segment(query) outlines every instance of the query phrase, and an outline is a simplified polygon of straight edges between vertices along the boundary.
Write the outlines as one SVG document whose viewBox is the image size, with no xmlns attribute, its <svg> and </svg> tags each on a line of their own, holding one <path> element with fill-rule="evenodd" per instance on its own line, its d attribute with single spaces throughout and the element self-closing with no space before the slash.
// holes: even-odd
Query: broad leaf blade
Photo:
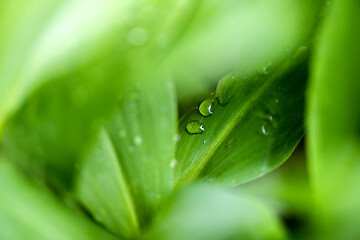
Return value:
<svg viewBox="0 0 360 240">
<path fill-rule="evenodd" d="M 55 76 L 73 69 L 83 62 L 87 62 L 89 58 L 106 49 L 107 44 L 98 44 L 108 41 L 110 31 L 116 29 L 125 17 L 124 11 L 128 6 L 113 0 L 100 1 L 96 0 L 84 1 L 85 0 L 65 1 L 50 0 L 45 2 L 37 0 L 33 0 L 23 3 L 5 0 L 1 4 L 0 31 L 1 35 L 0 46 L 1 51 L 0 60 L 0 95 L 2 99 L 0 106 L 0 132 L 4 127 L 5 121 L 13 114 L 26 98 L 33 91 L 44 82 Z"/>
<path fill-rule="evenodd" d="M 1 149 L 3 153 L 25 172 L 30 176 L 61 188 L 71 188 L 73 177 L 73 168 L 85 147 L 97 133 L 102 119 L 114 110 L 116 100 L 121 93 L 123 88 L 126 84 L 124 80 L 112 80 L 120 76 L 114 68 L 120 61 L 113 56 L 112 61 L 97 60 L 77 70 L 59 77 L 45 84 L 32 94 L 19 110 L 8 122 L 4 132 Z M 105 56 L 109 57 L 114 55 L 106 54 Z"/>
<path fill-rule="evenodd" d="M 183 190 L 175 194 L 169 201 L 158 217 L 156 219 L 144 239 L 171 239 L 175 240 L 188 239 L 205 240 L 220 239 L 280 239 L 284 238 L 284 233 L 281 224 L 271 210 L 257 200 L 240 194 L 236 195 L 217 188 L 204 185 L 196 185 Z"/>
<path fill-rule="evenodd" d="M 94 214 L 95 219 L 106 226 L 110 230 L 115 233 L 125 237 L 130 237 L 139 235 L 139 222 L 131 192 L 125 178 L 124 172 L 119 162 L 118 156 L 113 141 L 105 130 L 102 130 L 96 143 L 87 156 L 84 162 L 81 166 L 80 173 L 77 180 L 77 184 L 76 193 L 85 206 Z"/>
<path fill-rule="evenodd" d="M 120 233 L 135 233 L 141 228 L 148 224 L 154 212 L 158 210 L 162 201 L 171 192 L 173 180 L 173 172 L 171 164 L 174 158 L 175 147 L 174 136 L 176 136 L 176 108 L 173 85 L 166 75 L 155 75 L 154 81 L 146 80 L 140 80 L 146 78 L 138 78 L 127 90 L 123 100 L 119 106 L 118 110 L 106 125 L 106 138 L 98 139 L 98 146 L 104 147 L 103 151 L 113 155 L 88 156 L 85 160 L 84 166 L 80 169 L 80 177 L 77 184 L 79 189 L 78 194 L 84 205 L 96 216 L 102 216 L 102 223 L 113 231 Z M 116 159 L 116 167 L 96 167 L 100 164 L 115 164 Z M 106 216 L 101 212 L 104 207 L 107 212 Z M 119 218 L 126 214 L 128 218 Z M 107 193 L 106 198 L 102 197 Z M 125 228 L 115 228 L 114 226 Z M 93 178 L 90 182 L 89 178 Z"/>
<path fill-rule="evenodd" d="M 195 99 L 200 100 L 214 87 L 219 79 L 233 70 L 236 65 L 247 71 L 256 71 L 261 66 L 272 60 L 273 66 L 301 44 L 304 37 L 312 31 L 317 18 L 319 7 L 322 1 L 313 1 L 263 0 L 250 1 L 238 0 L 221 1 L 215 0 L 202 1 L 186 30 L 167 60 L 169 66 L 172 70 L 177 84 L 179 100 L 186 105 L 193 104 Z"/>
<path fill-rule="evenodd" d="M 199 4 L 192 1 L 187 1 L 180 4 L 154 0 L 143 4 L 127 1 L 120 4 L 122 16 L 116 16 L 114 24 L 114 31 L 108 33 L 103 29 L 99 31 L 105 35 L 93 44 L 82 46 L 69 56 L 65 54 L 64 59 L 72 58 L 65 64 L 59 64 L 61 69 L 54 70 L 51 75 L 46 75 L 46 79 L 51 81 L 37 89 L 8 121 L 5 130 L 2 148 L 3 153 L 15 162 L 28 174 L 40 180 L 49 182 L 59 188 L 71 188 L 73 176 L 73 168 L 84 148 L 97 133 L 101 120 L 114 110 L 114 105 L 125 89 L 126 83 L 132 74 L 139 72 L 147 79 L 146 72 L 152 73 L 153 69 L 157 68 L 175 43 Z M 78 0 L 60 7 L 57 11 L 62 12 L 66 10 L 81 11 L 72 7 L 74 3 L 78 7 L 85 2 Z M 106 9 L 109 11 L 107 18 L 110 18 L 116 9 L 107 9 L 111 1 L 100 2 L 106 6 L 101 6 L 97 12 L 101 15 Z M 56 18 L 61 27 L 68 20 L 58 16 L 58 12 L 48 18 Z M 167 49 L 160 48 L 158 39 L 164 38 L 165 33 Z M 81 56 L 81 61 L 75 63 L 71 56 L 77 52 Z M 47 31 L 56 32 L 58 25 L 50 24 Z M 95 0 L 88 4 L 84 10 L 92 9 L 93 4 L 100 3 Z M 66 31 L 60 33 L 59 39 L 68 38 Z M 83 28 L 84 34 L 94 34 L 92 30 Z M 44 44 L 44 48 L 50 48 L 54 42 Z M 103 24 L 108 20 L 104 19 L 97 24 Z M 86 53 L 80 51 L 83 47 L 87 49 Z M 130 16 L 133 11 L 138 13 Z M 100 27 L 95 25 L 90 28 Z"/>
<path fill-rule="evenodd" d="M 359 67 L 360 57 L 360 49 L 359 45 L 360 39 L 360 5 L 358 1 L 347 0 L 343 1 L 331 1 L 331 5 L 317 45 L 315 57 L 313 63 L 312 79 L 308 101 L 309 130 L 309 161 L 316 199 L 320 210 L 316 213 L 324 228 L 319 228 L 324 239 L 357 239 L 360 235 L 360 231 L 357 224 L 360 220 L 360 210 L 359 206 L 360 198 L 359 186 L 360 182 L 360 133 L 359 129 L 360 117 L 360 110 L 358 104 L 360 100 L 360 71 Z"/>
<path fill-rule="evenodd" d="M 177 159 L 180 165 L 176 170 L 176 185 L 182 185 L 197 178 L 211 181 L 216 180 L 226 185 L 236 185 L 262 175 L 278 166 L 287 159 L 303 135 L 303 116 L 304 94 L 306 75 L 306 64 L 304 59 L 317 23 L 319 11 L 323 2 L 304 1 L 285 4 L 282 9 L 281 4 L 277 1 L 279 9 L 269 8 L 275 12 L 281 12 L 285 9 L 295 14 L 293 19 L 287 24 L 283 23 L 284 30 L 278 31 L 266 47 L 248 47 L 255 51 L 246 58 L 242 57 L 234 71 L 220 80 L 216 90 L 216 94 L 209 97 L 209 101 L 213 100 L 213 114 L 209 116 L 203 116 L 196 110 L 184 116 L 180 123 L 181 138 L 177 151 Z M 189 132 L 187 127 L 195 127 L 199 128 L 197 132 Z M 303 18 L 303 14 L 306 9 L 310 11 L 308 17 Z M 272 23 L 280 23 L 276 18 L 269 21 Z M 202 53 L 194 51 L 196 57 Z M 203 127 L 205 132 L 200 134 Z M 206 59 L 203 64 L 208 64 Z M 260 20 L 266 21 L 260 16 Z M 216 60 L 221 62 L 221 58 Z M 272 51 L 273 46 L 276 50 Z M 184 79 L 193 79 L 188 77 Z M 299 66 L 294 67 L 302 62 Z"/>
<path fill-rule="evenodd" d="M 295 68 L 291 67 L 297 60 L 291 58 L 289 62 L 284 62 L 274 73 L 243 77 L 231 74 L 220 81 L 216 94 L 217 98 L 213 95 L 211 110 L 213 114 L 209 116 L 203 116 L 199 111 L 203 111 L 202 106 L 183 117 L 180 123 L 181 139 L 177 149 L 177 159 L 180 165 L 176 170 L 177 185 L 182 185 L 197 179 L 209 181 L 216 181 L 229 186 L 234 186 L 262 175 L 274 169 L 287 159 L 303 136 L 303 120 L 304 96 L 306 77 L 306 61 Z M 192 134 L 188 127 L 193 120 L 199 122 L 204 130 L 202 134 Z M 299 55 L 301 60 L 305 53 L 301 48 Z"/>
<path fill-rule="evenodd" d="M 116 238 L 94 224 L 84 217 L 61 204 L 52 194 L 43 188 L 30 182 L 22 176 L 1 158 L 0 167 L 0 180 L 1 184 L 0 191 L 0 239 L 12 239 L 17 240 L 26 239 L 43 240 L 48 239 L 61 240 L 65 239 L 74 240 L 101 239 L 107 239 L 111 240 Z"/>
</svg>

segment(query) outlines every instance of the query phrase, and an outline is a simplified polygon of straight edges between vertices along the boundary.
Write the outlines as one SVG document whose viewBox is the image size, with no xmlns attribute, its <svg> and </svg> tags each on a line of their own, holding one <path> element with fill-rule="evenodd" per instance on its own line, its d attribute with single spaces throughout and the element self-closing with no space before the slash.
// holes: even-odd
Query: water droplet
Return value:
<svg viewBox="0 0 360 240">
<path fill-rule="evenodd" d="M 204 131 L 205 130 L 203 124 L 202 124 L 198 121 L 191 121 L 187 123 L 186 128 L 187 132 L 192 135 L 195 134 L 202 134 Z"/>
<path fill-rule="evenodd" d="M 173 143 L 176 144 L 180 141 L 181 138 L 179 134 L 175 134 L 173 137 Z"/>
<path fill-rule="evenodd" d="M 121 138 L 125 138 L 127 135 L 127 133 L 125 129 L 123 129 L 118 132 L 118 137 Z"/>
<path fill-rule="evenodd" d="M 231 98 L 231 96 L 229 95 L 224 96 L 218 97 L 218 101 L 221 106 L 225 106 L 226 105 L 230 102 Z"/>
<path fill-rule="evenodd" d="M 148 32 L 146 29 L 139 27 L 135 27 L 137 28 L 134 28 L 128 33 L 127 38 L 128 43 L 134 46 L 140 46 L 145 44 L 148 39 Z"/>
<path fill-rule="evenodd" d="M 209 116 L 213 114 L 212 107 L 213 109 L 213 100 L 211 99 L 207 99 L 205 100 L 200 104 L 199 109 L 200 114 L 205 117 Z"/>
<path fill-rule="evenodd" d="M 269 133 L 267 127 L 264 125 L 262 125 L 261 128 L 261 133 L 265 136 L 269 136 Z"/>
<path fill-rule="evenodd" d="M 233 143 L 233 140 L 229 140 L 227 143 L 227 147 L 228 149 L 232 147 Z"/>
<path fill-rule="evenodd" d="M 169 41 L 167 36 L 163 34 L 159 36 L 157 40 L 157 44 L 161 49 L 165 49 L 168 45 Z"/>
<path fill-rule="evenodd" d="M 300 51 L 304 51 L 308 49 L 307 48 L 306 46 L 300 46 L 299 49 Z"/>
<path fill-rule="evenodd" d="M 171 168 L 175 168 L 178 164 L 178 163 L 177 159 L 173 159 L 170 163 L 170 166 Z"/>
<path fill-rule="evenodd" d="M 203 141 L 204 145 L 206 142 L 207 141 Z"/>
<path fill-rule="evenodd" d="M 143 138 L 140 136 L 135 136 L 133 140 L 134 144 L 138 146 L 142 144 L 143 142 Z"/>
<path fill-rule="evenodd" d="M 103 207 L 102 209 L 101 207 L 100 212 L 102 215 L 106 215 L 106 211 Z"/>
<path fill-rule="evenodd" d="M 232 91 L 232 85 L 236 80 L 236 79 L 233 73 L 231 73 L 220 79 L 220 80 L 217 87 L 215 95 L 218 101 L 218 102 L 221 106 L 225 106 L 226 105 L 230 102 L 232 94 L 231 89 Z"/>
<path fill-rule="evenodd" d="M 258 71 L 260 75 L 267 75 L 269 74 L 269 70 L 272 65 L 272 62 L 270 61 L 268 62 L 262 66 L 260 68 Z"/>
</svg>

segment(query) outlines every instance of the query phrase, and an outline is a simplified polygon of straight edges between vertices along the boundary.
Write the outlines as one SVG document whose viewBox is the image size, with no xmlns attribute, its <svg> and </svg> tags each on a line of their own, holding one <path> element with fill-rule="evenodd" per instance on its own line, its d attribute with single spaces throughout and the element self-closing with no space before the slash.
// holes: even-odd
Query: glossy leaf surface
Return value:
<svg viewBox="0 0 360 240">
<path fill-rule="evenodd" d="M 241 77 L 231 74 L 220 81 L 216 94 L 213 98 L 212 115 L 204 117 L 197 109 L 184 116 L 180 123 L 181 138 L 177 150 L 177 158 L 180 164 L 176 170 L 177 185 L 181 185 L 196 179 L 202 179 L 208 181 L 215 181 L 228 186 L 234 186 L 262 175 L 275 168 L 287 159 L 303 136 L 303 124 L 304 94 L 306 79 L 306 62 L 304 62 L 290 72 L 287 63 L 272 73 L 255 76 Z M 187 124 L 195 120 L 200 122 L 204 132 L 199 134 L 191 134 L 186 128 Z"/>
<path fill-rule="evenodd" d="M 196 109 L 182 117 L 180 124 L 181 139 L 177 149 L 177 158 L 179 165 L 176 171 L 176 185 L 180 186 L 196 179 L 219 182 L 228 186 L 233 186 L 263 175 L 278 166 L 289 157 L 303 135 L 303 123 L 304 95 L 307 73 L 305 60 L 309 45 L 315 28 L 322 2 L 313 3 L 305 2 L 295 4 L 295 9 L 311 9 L 309 17 L 300 24 L 297 32 L 292 32 L 297 38 L 292 42 L 287 40 L 285 32 L 282 46 L 276 44 L 277 54 L 266 48 L 262 49 L 253 56 L 237 65 L 234 71 L 220 80 L 215 93 L 208 97 L 213 100 L 211 108 L 213 113 L 209 116 L 203 115 L 200 102 L 199 104 L 200 110 Z M 194 123 L 195 121 L 199 123 L 199 128 L 203 131 L 188 131 L 189 123 Z M 263 58 L 261 65 L 259 58 Z"/>
</svg>

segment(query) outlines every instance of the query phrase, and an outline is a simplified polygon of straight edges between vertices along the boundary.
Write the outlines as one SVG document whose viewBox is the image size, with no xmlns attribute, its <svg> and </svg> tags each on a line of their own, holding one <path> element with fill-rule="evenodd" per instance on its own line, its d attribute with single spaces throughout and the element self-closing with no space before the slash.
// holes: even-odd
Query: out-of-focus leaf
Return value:
<svg viewBox="0 0 360 240">
<path fill-rule="evenodd" d="M 302 145 L 300 145 L 286 162 L 280 167 L 267 175 L 253 181 L 243 184 L 238 187 L 239 191 L 244 191 L 260 199 L 265 202 L 270 206 L 275 209 L 277 215 L 281 217 L 287 230 L 289 239 L 309 239 L 309 237 L 312 233 L 312 212 L 314 208 L 314 202 L 310 187 L 309 178 L 305 162 L 306 162 L 304 149 Z"/>
<path fill-rule="evenodd" d="M 128 2 L 128 10 L 114 31 L 107 33 L 109 39 L 97 42 L 103 49 L 94 56 L 90 54 L 94 49 L 88 47 L 89 54 L 83 54 L 80 62 L 74 67 L 71 63 L 64 73 L 56 70 L 54 80 L 37 89 L 7 123 L 4 135 L 2 151 L 27 173 L 41 180 L 49 181 L 53 185 L 69 188 L 72 183 L 73 167 L 84 147 L 98 132 L 99 122 L 114 109 L 114 104 L 125 88 L 129 75 L 140 72 L 147 78 L 145 72 L 151 72 L 160 65 L 162 60 L 168 53 L 157 42 L 166 36 L 166 43 L 169 48 L 174 44 L 199 4 L 193 1 L 167 2 L 154 0 L 143 3 Z M 130 17 L 126 17 L 131 12 L 138 12 Z"/>
<path fill-rule="evenodd" d="M 80 171 L 77 183 L 77 194 L 82 202 L 97 219 L 112 231 L 127 237 L 136 235 L 148 222 L 154 212 L 158 210 L 162 201 L 172 189 L 173 177 L 172 163 L 175 153 L 175 143 L 177 115 L 173 87 L 166 74 L 139 76 L 127 90 L 117 112 L 106 125 L 106 130 L 102 131 L 92 151 L 88 154 Z M 152 82 L 145 78 L 154 79 Z"/>
<path fill-rule="evenodd" d="M 196 179 L 201 179 L 207 181 L 214 181 L 229 186 L 234 186 L 262 175 L 274 169 L 289 157 L 303 135 L 303 117 L 304 97 L 306 78 L 307 62 L 302 60 L 307 53 L 301 47 L 296 58 L 291 58 L 278 67 L 271 68 L 265 67 L 261 69 L 262 73 L 254 76 L 244 76 L 234 73 L 227 76 L 219 82 L 216 94 L 201 104 L 199 108 L 185 115 L 180 122 L 181 139 L 177 149 L 177 158 L 179 165 L 176 169 L 176 184 L 180 186 Z M 198 132 L 188 128 L 195 123 Z M 296 67 L 291 66 L 300 60 L 304 61 Z"/>
<path fill-rule="evenodd" d="M 0 129 L 4 129 L 4 124 L 10 115 L 15 112 L 29 94 L 44 81 L 59 73 L 73 69 L 81 62 L 86 62 L 88 58 L 100 52 L 107 47 L 107 32 L 116 29 L 120 22 L 127 18 L 127 14 L 124 10 L 128 7 L 126 3 L 113 0 L 89 0 L 61 1 L 53 0 L 47 1 L 33 0 L 22 2 L 3 0 L 0 6 L 0 32 L 1 36 L 0 45 L 0 95 L 2 100 L 0 104 Z"/>
<path fill-rule="evenodd" d="M 313 61 L 312 79 L 308 101 L 309 130 L 309 160 L 314 189 L 319 209 L 316 213 L 323 226 L 319 228 L 321 237 L 325 239 L 358 239 L 360 235 L 360 229 L 357 225 L 360 221 L 360 210 L 359 206 L 360 200 L 360 110 L 358 104 L 360 100 L 360 70 L 359 66 L 360 58 L 360 14 L 360 2 L 353 0 L 331 1 L 329 12 L 317 44 L 315 57 Z"/>
<path fill-rule="evenodd" d="M 113 144 L 112 140 L 106 131 L 102 130 L 96 144 L 89 153 L 85 161 L 81 166 L 80 174 L 78 179 L 77 194 L 85 206 L 91 211 L 98 222 L 102 223 L 109 229 L 115 233 L 127 237 L 135 236 L 139 234 L 139 224 L 133 197 L 132 197 L 130 188 L 124 175 L 123 169 L 119 162 L 118 156 Z"/>
<path fill-rule="evenodd" d="M 174 194 L 160 214 L 155 220 L 149 231 L 143 239 L 171 239 L 175 240 L 190 239 L 198 240 L 225 239 L 280 239 L 284 238 L 284 233 L 280 223 L 272 211 L 260 202 L 253 198 L 244 195 L 236 194 L 216 188 L 204 185 L 195 185 Z"/>
<path fill-rule="evenodd" d="M 116 62 L 102 61 L 97 61 L 77 71 L 60 77 L 46 84 L 35 92 L 7 124 L 4 132 L 3 143 L 1 149 L 3 153 L 29 175 L 40 180 L 49 182 L 53 185 L 64 185 L 56 187 L 70 187 L 72 183 L 73 168 L 83 149 L 98 131 L 99 121 L 107 115 L 114 109 L 115 101 L 125 83 L 121 80 L 113 81 L 120 76 L 114 69 Z"/>
<path fill-rule="evenodd" d="M 81 215 L 69 209 L 56 200 L 49 192 L 42 187 L 31 183 L 17 172 L 13 167 L 6 163 L 4 159 L 0 159 L 0 164 L 0 239 L 6 239 L 21 240 L 25 239 L 34 240 L 45 240 L 49 239 L 60 240 L 67 239 L 72 240 L 107 239 L 117 239 L 110 234 L 100 228 Z"/>
<path fill-rule="evenodd" d="M 185 105 L 192 103 L 194 98 L 200 97 L 213 88 L 219 79 L 233 70 L 236 65 L 245 70 L 254 72 L 262 65 L 272 60 L 274 65 L 289 54 L 293 50 L 298 47 L 304 37 L 312 31 L 317 18 L 318 8 L 322 1 L 315 1 L 307 0 L 303 1 L 271 0 L 256 0 L 252 1 L 242 0 L 233 0 L 227 1 L 209 0 L 202 1 L 196 14 L 192 19 L 184 34 L 177 44 L 167 60 L 174 73 L 177 84 L 179 99 Z"/>
</svg>

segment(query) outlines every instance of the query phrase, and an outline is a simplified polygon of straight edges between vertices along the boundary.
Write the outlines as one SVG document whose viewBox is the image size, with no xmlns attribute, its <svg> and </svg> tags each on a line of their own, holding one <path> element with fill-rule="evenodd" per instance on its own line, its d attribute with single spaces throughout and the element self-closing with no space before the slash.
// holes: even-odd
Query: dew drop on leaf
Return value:
<svg viewBox="0 0 360 240">
<path fill-rule="evenodd" d="M 170 167 L 173 168 L 174 168 L 178 165 L 178 161 L 175 159 L 173 159 L 170 163 Z"/>
<path fill-rule="evenodd" d="M 173 137 L 173 143 L 175 144 L 179 143 L 180 139 L 181 138 L 179 134 L 175 134 Z"/>
<path fill-rule="evenodd" d="M 166 49 L 167 45 L 168 47 L 169 40 L 167 36 L 163 34 L 159 36 L 157 40 L 157 46 L 158 44 L 159 48 L 164 49 Z"/>
<path fill-rule="evenodd" d="M 213 105 L 213 100 L 211 99 L 207 99 L 205 100 L 200 104 L 199 109 L 200 114 L 205 117 L 209 116 L 213 114 L 213 109 L 212 111 Z"/>
<path fill-rule="evenodd" d="M 205 130 L 203 124 L 198 121 L 191 121 L 187 123 L 186 128 L 187 132 L 192 135 L 195 134 L 202 134 L 204 131 Z"/>
<path fill-rule="evenodd" d="M 272 65 L 272 62 L 270 61 L 268 62 L 262 66 L 260 68 L 258 71 L 259 74 L 264 76 L 269 74 L 269 69 Z"/>
<path fill-rule="evenodd" d="M 138 146 L 142 144 L 143 140 L 144 139 L 140 136 L 135 136 L 133 140 L 134 144 Z"/>
<path fill-rule="evenodd" d="M 265 136 L 269 136 L 269 132 L 266 126 L 267 125 L 262 125 L 261 128 L 261 134 Z"/>
<path fill-rule="evenodd" d="M 127 38 L 128 43 L 134 46 L 139 46 L 143 45 L 147 42 L 148 38 L 148 32 L 146 29 L 139 27 L 135 27 L 137 28 L 134 28 L 128 33 Z"/>
<path fill-rule="evenodd" d="M 227 143 L 227 148 L 230 149 L 231 148 L 233 144 L 233 140 L 229 140 Z"/>
<path fill-rule="evenodd" d="M 118 133 L 118 137 L 121 138 L 126 138 L 127 134 L 126 130 L 124 129 L 120 130 Z"/>
</svg>

